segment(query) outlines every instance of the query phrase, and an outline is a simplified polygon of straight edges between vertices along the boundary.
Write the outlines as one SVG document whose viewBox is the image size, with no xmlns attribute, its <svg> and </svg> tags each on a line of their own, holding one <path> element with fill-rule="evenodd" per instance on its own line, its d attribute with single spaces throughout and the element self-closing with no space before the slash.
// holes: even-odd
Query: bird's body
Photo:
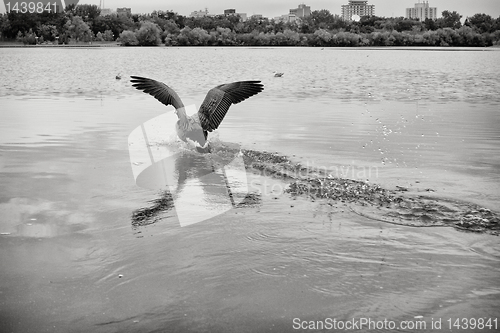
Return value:
<svg viewBox="0 0 500 333">
<path fill-rule="evenodd" d="M 264 86 L 258 81 L 242 81 L 219 85 L 209 91 L 197 113 L 191 116 L 187 116 L 183 103 L 175 91 L 163 83 L 147 78 L 132 76 L 132 80 L 133 86 L 142 91 L 151 95 L 164 104 L 174 106 L 175 112 L 179 118 L 176 124 L 176 131 L 178 136 L 182 141 L 187 142 L 191 141 L 197 144 L 196 149 L 200 152 L 210 152 L 207 139 L 208 133 L 218 128 L 229 108 L 232 104 L 236 104 L 262 91 Z"/>
<path fill-rule="evenodd" d="M 179 119 L 176 124 L 176 132 L 178 136 L 182 141 L 186 142 L 190 141 L 198 144 L 199 145 L 194 144 L 199 152 L 209 152 L 209 148 L 207 142 L 208 132 L 204 131 L 200 123 L 199 119 L 198 114 L 194 114 L 191 116 L 187 116 L 184 112 L 185 120 L 179 114 L 184 111 L 178 112 Z"/>
</svg>

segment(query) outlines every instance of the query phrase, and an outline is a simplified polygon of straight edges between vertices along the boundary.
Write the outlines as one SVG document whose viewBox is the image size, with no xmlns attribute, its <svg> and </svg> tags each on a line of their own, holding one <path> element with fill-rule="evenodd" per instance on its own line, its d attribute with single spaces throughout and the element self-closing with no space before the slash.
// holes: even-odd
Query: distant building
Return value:
<svg viewBox="0 0 500 333">
<path fill-rule="evenodd" d="M 274 20 L 278 22 L 285 22 L 290 23 L 295 22 L 299 19 L 298 18 L 295 14 L 284 14 L 286 15 L 277 16 L 279 17 L 274 17 Z"/>
<path fill-rule="evenodd" d="M 359 17 L 366 16 L 371 16 L 375 15 L 375 5 L 368 5 L 368 1 L 360 0 L 349 0 L 349 4 L 341 6 L 341 15 L 344 20 L 348 21 L 352 20 L 353 15 L 358 15 Z"/>
<path fill-rule="evenodd" d="M 224 15 L 227 16 L 233 15 L 236 16 L 240 16 L 240 18 L 241 22 L 245 22 L 247 19 L 247 14 L 245 13 L 236 13 L 236 10 L 234 9 L 228 9 L 224 10 Z"/>
<path fill-rule="evenodd" d="M 263 19 L 263 15 L 261 14 L 255 14 L 250 17 L 253 19 Z"/>
<path fill-rule="evenodd" d="M 194 11 L 188 16 L 191 17 L 201 17 L 210 16 L 207 8 L 205 8 L 205 10 Z"/>
<path fill-rule="evenodd" d="M 274 20 L 278 22 L 290 22 L 288 23 L 299 21 L 303 18 L 311 15 L 311 11 L 310 6 L 306 6 L 305 4 L 299 4 L 297 8 L 290 9 L 288 14 L 283 15 L 275 17 L 274 16 Z"/>
<path fill-rule="evenodd" d="M 118 15 L 123 14 L 129 16 L 131 16 L 131 8 L 127 8 L 123 7 L 125 8 L 117 8 L 116 12 L 117 12 Z"/>
<path fill-rule="evenodd" d="M 100 15 L 103 16 L 109 15 L 112 14 L 113 10 L 112 12 L 112 9 L 106 8 L 101 8 L 101 10 Z"/>
<path fill-rule="evenodd" d="M 406 18 L 417 19 L 421 21 L 425 21 L 425 19 L 429 19 L 436 20 L 437 18 L 437 7 L 429 7 L 428 1 L 423 1 L 421 4 L 419 0 L 419 2 L 415 4 L 414 8 L 406 8 Z"/>
<path fill-rule="evenodd" d="M 299 18 L 307 17 L 311 15 L 311 10 L 310 6 L 306 6 L 305 4 L 299 4 L 298 8 L 292 9 L 290 9 L 289 14 L 294 15 Z"/>
</svg>

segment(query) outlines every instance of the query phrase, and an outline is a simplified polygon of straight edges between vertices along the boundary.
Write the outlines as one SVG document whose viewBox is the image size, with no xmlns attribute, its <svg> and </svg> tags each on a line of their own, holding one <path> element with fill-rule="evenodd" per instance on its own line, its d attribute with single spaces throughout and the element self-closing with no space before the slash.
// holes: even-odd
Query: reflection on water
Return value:
<svg viewBox="0 0 500 333">
<path fill-rule="evenodd" d="M 136 127 L 160 115 L 171 115 L 169 109 L 132 88 L 127 79 L 115 80 L 116 74 L 145 76 L 164 81 L 185 97 L 186 104 L 200 103 L 208 90 L 221 83 L 249 79 L 262 79 L 266 91 L 247 102 L 232 107 L 214 138 L 215 147 L 230 142 L 235 150 L 276 151 L 312 168 L 332 171 L 357 170 L 350 178 L 409 195 L 470 202 L 496 211 L 500 195 L 498 188 L 500 178 L 499 51 L 445 51 L 289 48 L 269 49 L 225 48 L 125 48 L 67 49 L 13 48 L 0 51 L 13 65 L 0 67 L 0 104 L 0 308 L 0 331 L 27 332 L 49 330 L 56 332 L 91 330 L 99 332 L 134 331 L 217 331 L 222 332 L 291 331 L 293 317 L 308 320 L 360 318 L 410 320 L 420 315 L 429 325 L 431 318 L 495 317 L 499 308 L 499 246 L 495 236 L 460 232 L 450 228 L 412 228 L 367 218 L 353 212 L 347 202 L 285 196 L 282 180 L 253 174 L 248 191 L 260 191 L 256 205 L 233 205 L 229 193 L 246 193 L 239 167 L 230 167 L 234 154 L 201 157 L 161 130 L 158 139 L 147 147 L 144 161 L 132 161 L 127 139 Z M 170 149 L 178 155 L 161 168 L 167 182 L 185 205 L 185 216 L 206 220 L 182 229 L 178 209 L 161 211 L 152 225 L 130 228 L 130 213 L 160 197 L 155 173 L 140 180 L 137 175 L 172 155 L 163 154 Z M 232 208 L 209 219 L 200 207 L 202 201 L 208 207 Z M 373 206 L 357 213 L 381 216 Z M 273 78 L 274 70 L 286 73 L 281 79 Z"/>
<path fill-rule="evenodd" d="M 210 158 L 191 152 L 180 152 L 169 158 L 165 158 L 152 164 L 139 175 L 136 180 L 137 185 L 146 188 L 169 189 L 179 222 L 181 226 L 187 226 L 207 220 L 222 214 L 235 207 L 245 199 L 248 193 L 248 188 L 244 162 L 241 155 L 237 153 L 233 156 L 233 160 L 224 165 L 216 163 Z"/>
</svg>

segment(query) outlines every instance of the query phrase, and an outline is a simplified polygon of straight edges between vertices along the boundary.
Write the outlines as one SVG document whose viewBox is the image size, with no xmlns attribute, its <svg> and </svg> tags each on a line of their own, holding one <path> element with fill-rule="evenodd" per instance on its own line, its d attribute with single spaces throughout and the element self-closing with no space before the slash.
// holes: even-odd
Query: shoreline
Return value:
<svg viewBox="0 0 500 333">
<path fill-rule="evenodd" d="M 109 43 L 103 44 L 99 43 L 93 44 L 45 44 L 29 45 L 25 45 L 21 43 L 0 42 L 0 48 L 39 48 L 37 47 L 46 48 L 71 48 L 78 47 L 76 48 L 109 47 L 120 47 L 119 43 Z"/>
<path fill-rule="evenodd" d="M 198 45 L 194 46 L 175 46 L 162 44 L 154 46 L 123 46 L 118 43 L 94 44 L 50 44 L 26 45 L 15 43 L 6 43 L 0 42 L 0 48 L 86 48 L 113 47 L 139 48 L 144 47 L 148 48 L 152 47 L 159 48 L 193 48 L 239 48 L 237 47 L 246 48 L 316 48 L 321 50 L 328 49 L 355 49 L 378 50 L 418 50 L 441 51 L 455 51 L 460 50 L 464 51 L 468 50 L 472 51 L 494 49 L 500 49 L 500 45 L 484 46 L 331 46 L 327 47 L 313 46 L 270 46 L 262 45 L 250 46 L 244 45 L 220 46 L 208 45 L 202 46 Z"/>
</svg>

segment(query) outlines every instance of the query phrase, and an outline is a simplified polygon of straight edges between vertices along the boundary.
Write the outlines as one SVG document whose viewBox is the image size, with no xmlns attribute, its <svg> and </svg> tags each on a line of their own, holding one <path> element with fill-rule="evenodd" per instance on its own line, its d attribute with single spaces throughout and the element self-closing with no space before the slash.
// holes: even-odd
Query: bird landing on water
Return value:
<svg viewBox="0 0 500 333">
<path fill-rule="evenodd" d="M 131 76 L 132 85 L 137 89 L 149 94 L 165 105 L 172 105 L 178 118 L 176 125 L 176 131 L 179 138 L 185 142 L 194 142 L 198 152 L 202 153 L 206 153 L 210 152 L 210 147 L 208 141 L 208 133 L 218 128 L 231 105 L 239 103 L 244 100 L 263 91 L 263 85 L 258 81 L 241 81 L 219 85 L 211 89 L 207 94 L 197 113 L 189 117 L 186 113 L 185 106 L 175 91 L 164 83 L 152 79 L 136 76 Z"/>
</svg>

